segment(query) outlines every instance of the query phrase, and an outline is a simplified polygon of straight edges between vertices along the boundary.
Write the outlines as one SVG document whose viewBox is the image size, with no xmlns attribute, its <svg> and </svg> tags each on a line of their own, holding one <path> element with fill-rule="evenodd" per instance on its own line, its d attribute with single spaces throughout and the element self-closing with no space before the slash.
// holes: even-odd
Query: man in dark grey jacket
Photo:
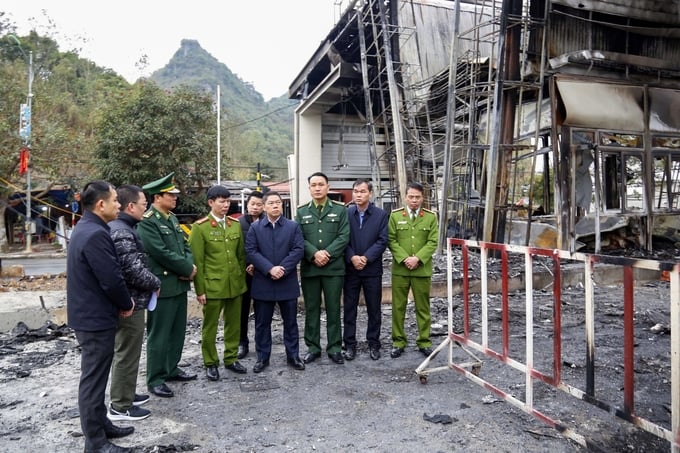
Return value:
<svg viewBox="0 0 680 453">
<path fill-rule="evenodd" d="M 137 233 L 135 226 L 142 218 L 147 206 L 146 196 L 140 187 L 132 185 L 124 185 L 117 188 L 118 200 L 121 206 L 118 218 L 110 222 L 111 236 L 117 252 L 126 286 L 135 303 L 135 309 L 131 317 L 120 320 L 116 331 L 115 350 L 111 373 L 110 397 L 111 403 L 107 416 L 111 420 L 140 420 L 150 416 L 150 411 L 139 406 L 149 401 L 149 395 L 140 395 L 135 392 L 145 328 L 145 311 L 153 293 L 157 296 L 161 280 L 151 272 L 148 265 L 144 247 Z"/>
<path fill-rule="evenodd" d="M 84 214 L 74 228 L 69 245 L 67 260 L 67 308 L 68 324 L 75 332 L 81 351 L 81 372 L 78 390 L 78 405 L 82 431 L 85 441 L 85 453 L 129 453 L 131 449 L 118 446 L 109 442 L 109 438 L 124 436 L 133 433 L 134 427 L 123 428 L 115 426 L 107 419 L 105 401 L 106 387 L 113 356 L 116 327 L 119 317 L 128 317 L 133 313 L 134 304 L 125 285 L 117 255 L 107 223 L 117 217 L 120 206 L 113 186 L 104 181 L 94 181 L 85 185 L 81 195 Z"/>
</svg>

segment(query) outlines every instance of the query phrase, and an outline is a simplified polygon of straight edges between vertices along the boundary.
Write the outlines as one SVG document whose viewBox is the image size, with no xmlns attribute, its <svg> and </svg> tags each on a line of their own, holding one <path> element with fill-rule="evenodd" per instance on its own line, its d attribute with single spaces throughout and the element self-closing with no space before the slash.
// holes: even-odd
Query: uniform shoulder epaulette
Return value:
<svg viewBox="0 0 680 453">
<path fill-rule="evenodd" d="M 210 218 L 207 216 L 204 217 L 195 221 L 195 224 L 199 224 L 199 225 L 207 221 Z"/>
<path fill-rule="evenodd" d="M 432 210 L 425 208 L 421 208 L 423 211 L 431 213 L 436 215 L 436 212 Z"/>
<path fill-rule="evenodd" d="M 401 211 L 405 209 L 404 207 L 399 207 L 401 208 L 394 209 L 390 212 L 397 212 Z"/>
<path fill-rule="evenodd" d="M 227 218 L 233 221 L 238 222 L 239 222 L 239 218 L 238 218 L 231 216 L 227 216 Z"/>
<path fill-rule="evenodd" d="M 153 215 L 153 211 L 151 210 L 147 210 L 143 215 L 144 218 L 151 218 Z"/>
<path fill-rule="evenodd" d="M 299 209 L 305 207 L 309 205 L 309 202 L 301 204 L 298 206 L 297 205 L 297 209 Z"/>
<path fill-rule="evenodd" d="M 329 200 L 334 204 L 339 205 L 344 207 L 346 206 L 344 202 L 333 200 Z"/>
</svg>

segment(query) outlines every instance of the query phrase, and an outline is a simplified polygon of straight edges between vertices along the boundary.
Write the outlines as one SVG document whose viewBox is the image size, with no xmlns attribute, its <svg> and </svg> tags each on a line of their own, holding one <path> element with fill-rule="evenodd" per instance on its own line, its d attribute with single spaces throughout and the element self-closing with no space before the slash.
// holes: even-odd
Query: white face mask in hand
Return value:
<svg viewBox="0 0 680 453">
<path fill-rule="evenodd" d="M 151 293 L 151 295 L 147 308 L 148 311 L 152 311 L 156 308 L 157 302 L 157 295 L 155 291 Z"/>
</svg>

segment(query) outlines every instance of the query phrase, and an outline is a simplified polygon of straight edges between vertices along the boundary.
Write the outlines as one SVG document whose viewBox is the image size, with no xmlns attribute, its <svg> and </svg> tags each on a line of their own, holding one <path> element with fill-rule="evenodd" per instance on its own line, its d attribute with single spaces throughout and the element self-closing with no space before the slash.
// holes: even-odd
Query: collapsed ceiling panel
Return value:
<svg viewBox="0 0 680 453">
<path fill-rule="evenodd" d="M 573 126 L 577 126 L 625 131 L 644 131 L 643 87 L 559 79 L 556 83 L 566 110 L 566 117 L 564 123 Z"/>
</svg>

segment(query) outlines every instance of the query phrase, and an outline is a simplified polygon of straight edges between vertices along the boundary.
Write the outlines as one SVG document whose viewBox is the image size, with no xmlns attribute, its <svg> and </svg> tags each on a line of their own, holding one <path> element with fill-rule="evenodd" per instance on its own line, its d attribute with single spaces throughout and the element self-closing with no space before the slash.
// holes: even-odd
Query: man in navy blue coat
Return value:
<svg viewBox="0 0 680 453">
<path fill-rule="evenodd" d="M 282 199 L 278 193 L 272 191 L 264 194 L 263 198 L 265 215 L 250 226 L 246 240 L 246 260 L 254 266 L 251 294 L 257 307 L 255 311 L 255 337 L 257 360 L 252 372 L 258 373 L 263 371 L 269 364 L 272 343 L 271 324 L 275 306 L 278 302 L 283 324 L 284 343 L 288 364 L 295 369 L 304 371 L 305 367 L 299 356 L 299 331 L 297 323 L 297 300 L 300 294 L 297 267 L 304 254 L 304 241 L 301 228 L 297 223 L 284 217 L 282 213 Z"/>
<path fill-rule="evenodd" d="M 133 314 L 134 305 L 125 283 L 114 244 L 107 223 L 117 218 L 120 206 L 117 200 L 117 194 L 112 185 L 104 181 L 93 181 L 85 186 L 81 195 L 84 212 L 83 216 L 74 228 L 69 245 L 67 260 L 67 308 L 68 324 L 75 332 L 81 351 L 81 373 L 78 391 L 78 406 L 86 453 L 103 452 L 120 453 L 132 450 L 109 443 L 108 439 L 130 434 L 135 430 L 131 427 L 123 428 L 114 426 L 108 419 L 105 403 L 105 391 L 114 353 L 115 334 L 119 316 L 128 317 Z"/>
<path fill-rule="evenodd" d="M 370 358 L 377 361 L 380 357 L 380 338 L 382 313 L 381 309 L 382 297 L 382 280 L 383 270 L 382 257 L 388 243 L 388 214 L 370 202 L 373 192 L 372 183 L 364 179 L 359 179 L 353 183 L 353 204 L 348 209 L 348 218 L 350 229 L 350 240 L 345 252 L 346 271 L 343 290 L 344 298 L 344 331 L 343 338 L 344 346 L 343 357 L 349 361 L 355 359 L 357 342 L 356 335 L 356 323 L 360 291 L 363 290 L 368 319 L 366 338 L 368 343 Z"/>
</svg>

